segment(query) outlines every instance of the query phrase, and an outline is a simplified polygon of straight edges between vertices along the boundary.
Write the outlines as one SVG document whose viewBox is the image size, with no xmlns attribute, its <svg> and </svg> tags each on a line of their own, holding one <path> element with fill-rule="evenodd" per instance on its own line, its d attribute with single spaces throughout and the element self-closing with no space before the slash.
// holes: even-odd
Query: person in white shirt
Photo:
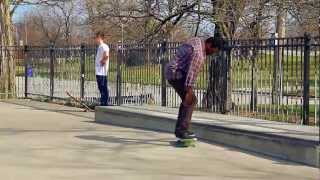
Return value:
<svg viewBox="0 0 320 180">
<path fill-rule="evenodd" d="M 109 67 L 109 47 L 108 45 L 104 43 L 104 34 L 101 32 L 97 32 L 95 38 L 96 43 L 98 46 L 97 52 L 95 60 L 95 67 L 97 84 L 101 95 L 100 101 L 100 105 L 103 106 L 107 106 L 108 104 L 109 95 L 108 86 L 108 79 L 107 79 Z"/>
</svg>

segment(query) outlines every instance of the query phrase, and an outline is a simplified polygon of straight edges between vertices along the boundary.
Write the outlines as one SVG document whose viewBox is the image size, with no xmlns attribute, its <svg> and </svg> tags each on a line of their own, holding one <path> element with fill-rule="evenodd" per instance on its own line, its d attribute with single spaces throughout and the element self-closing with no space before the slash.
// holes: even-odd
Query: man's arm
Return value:
<svg viewBox="0 0 320 180">
<path fill-rule="evenodd" d="M 109 58 L 109 47 L 107 45 L 103 45 L 105 46 L 102 46 L 103 50 L 103 55 L 101 60 L 100 61 L 101 65 L 104 66 L 108 60 Z"/>
<path fill-rule="evenodd" d="M 100 61 L 101 65 L 104 66 L 108 60 L 109 58 L 109 53 L 106 51 L 104 51 L 102 59 Z"/>
<path fill-rule="evenodd" d="M 202 64 L 200 58 L 201 58 L 199 54 L 195 53 L 195 54 L 190 65 L 186 80 L 185 85 L 185 87 L 186 95 L 184 100 L 183 103 L 188 106 L 192 106 L 196 104 L 197 100 L 193 92 L 193 88 L 199 72 L 202 66 Z"/>
<path fill-rule="evenodd" d="M 195 52 L 191 62 L 189 68 L 186 79 L 185 84 L 185 88 L 188 89 L 193 88 L 195 84 L 198 74 L 199 73 L 201 69 L 203 64 L 203 60 L 200 58 L 204 58 L 198 53 L 200 52 Z"/>
</svg>

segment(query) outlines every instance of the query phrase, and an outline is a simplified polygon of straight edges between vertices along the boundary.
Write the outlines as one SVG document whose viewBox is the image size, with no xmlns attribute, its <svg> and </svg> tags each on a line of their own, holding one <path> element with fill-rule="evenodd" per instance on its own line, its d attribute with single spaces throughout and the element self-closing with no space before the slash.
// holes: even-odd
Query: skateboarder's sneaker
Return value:
<svg viewBox="0 0 320 180">
<path fill-rule="evenodd" d="M 186 132 L 182 133 L 178 133 L 177 132 L 176 137 L 182 140 L 187 139 L 197 140 L 197 139 L 194 133 L 190 132 Z"/>
<path fill-rule="evenodd" d="M 187 131 L 188 136 L 195 140 L 197 140 L 197 138 L 195 134 L 196 133 L 190 132 L 192 131 Z"/>
</svg>

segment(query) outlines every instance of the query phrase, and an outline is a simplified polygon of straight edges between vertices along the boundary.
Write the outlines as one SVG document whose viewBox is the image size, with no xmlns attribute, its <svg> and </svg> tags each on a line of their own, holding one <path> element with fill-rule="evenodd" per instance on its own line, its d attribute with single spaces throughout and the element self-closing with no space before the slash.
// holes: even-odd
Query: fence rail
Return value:
<svg viewBox="0 0 320 180">
<path fill-rule="evenodd" d="M 306 36 L 296 38 L 278 38 L 251 40 L 230 40 L 220 55 L 209 57 L 199 75 L 194 92 L 198 98 L 197 110 L 231 114 L 241 116 L 310 125 L 319 125 L 320 79 L 320 37 L 312 37 Z M 64 90 L 70 91 L 73 95 L 92 104 L 99 104 L 99 94 L 95 79 L 95 60 L 96 47 L 83 45 L 78 47 L 11 47 L 10 51 L 16 62 L 16 92 L 18 97 L 39 97 L 69 99 Z M 175 52 L 180 44 L 171 42 L 149 44 L 127 44 L 123 45 L 117 44 L 110 46 L 110 67 L 108 76 L 110 93 L 110 104 L 116 105 L 127 104 L 151 104 L 172 107 L 179 107 L 181 101 L 172 88 L 166 82 L 164 78 L 164 65 L 174 58 Z M 0 52 L 4 52 L 2 47 Z"/>
</svg>

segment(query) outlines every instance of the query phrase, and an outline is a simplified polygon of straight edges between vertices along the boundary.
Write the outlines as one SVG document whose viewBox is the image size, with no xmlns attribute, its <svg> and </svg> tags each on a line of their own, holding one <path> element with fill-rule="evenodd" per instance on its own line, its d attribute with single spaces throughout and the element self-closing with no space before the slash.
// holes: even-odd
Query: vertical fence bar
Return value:
<svg viewBox="0 0 320 180">
<path fill-rule="evenodd" d="M 121 99 L 122 94 L 121 89 L 122 91 L 122 86 L 120 85 L 122 85 L 121 66 L 123 54 L 123 44 L 122 44 L 117 47 L 118 48 L 117 59 L 117 69 L 116 82 L 117 80 L 116 87 L 116 93 L 117 99 L 116 101 L 118 106 L 120 106 L 122 103 L 122 97 Z"/>
<path fill-rule="evenodd" d="M 49 72 L 50 76 L 50 100 L 53 100 L 54 92 L 54 58 L 55 60 L 54 53 L 54 47 L 52 44 L 50 47 L 50 57 L 49 70 L 50 74 Z"/>
<path fill-rule="evenodd" d="M 304 55 L 303 74 L 303 114 L 302 112 L 303 123 L 304 125 L 308 125 L 309 123 L 309 104 L 310 86 L 309 78 L 310 70 L 310 42 L 311 40 L 310 35 L 306 34 L 304 36 Z"/>
<path fill-rule="evenodd" d="M 276 32 L 273 36 L 273 50 L 274 54 L 273 59 L 273 74 L 272 91 L 272 103 L 273 105 L 278 103 L 278 89 L 279 91 L 278 82 L 278 68 L 279 58 L 278 60 L 279 55 L 278 42 L 279 44 L 277 37 L 278 39 L 278 35 Z"/>
<path fill-rule="evenodd" d="M 318 98 L 318 114 L 317 112 L 318 116 L 318 120 L 316 124 L 316 126 L 319 126 L 320 127 L 320 71 L 318 68 L 318 83 L 317 81 L 318 87 L 318 92 L 317 90 Z M 316 62 L 318 59 L 319 63 L 317 67 L 320 68 L 320 54 L 318 55 L 319 57 L 319 59 L 315 58 Z M 320 38 L 319 36 L 319 40 L 320 42 Z M 320 152 L 320 148 L 319 146 L 319 150 Z M 320 45 L 317 46 L 320 47 Z M 320 130 L 320 129 L 319 127 L 319 132 Z M 318 53 L 317 51 L 316 53 Z M 320 162 L 320 159 L 319 160 Z"/>
<path fill-rule="evenodd" d="M 256 49 L 254 48 L 253 50 L 252 57 L 250 57 L 251 61 L 251 86 L 250 109 L 254 112 L 256 111 L 257 97 L 257 78 L 256 63 Z"/>
<path fill-rule="evenodd" d="M 166 106 L 167 104 L 167 100 L 166 96 L 167 92 L 166 93 L 167 88 L 165 74 L 166 57 L 165 55 L 167 48 L 167 42 L 165 41 L 164 40 L 161 44 L 160 57 L 161 55 L 161 104 L 162 106 Z"/>
<path fill-rule="evenodd" d="M 320 54 L 318 50 L 320 50 L 320 44 L 316 44 L 315 46 L 317 47 L 315 53 L 315 60 L 317 63 L 317 67 L 316 65 L 318 76 L 317 87 L 318 89 L 317 88 L 318 106 L 317 117 L 318 119 L 316 125 L 320 127 L 320 58 Z M 320 43 L 320 36 L 319 36 L 316 42 Z M 320 146 L 319 148 L 319 153 L 320 151 Z M 319 162 L 320 164 L 320 160 L 319 158 Z M 320 129 L 319 127 L 319 132 L 320 130 Z M 315 106 L 317 106 L 316 104 Z"/>
<path fill-rule="evenodd" d="M 28 69 L 29 65 L 28 60 L 28 47 L 26 44 L 24 47 L 24 72 L 25 70 L 24 75 L 24 83 L 25 85 L 24 90 L 24 94 L 25 98 L 28 98 Z"/>
<path fill-rule="evenodd" d="M 80 49 L 81 53 L 80 62 L 80 98 L 83 99 L 84 97 L 84 92 L 85 76 L 85 63 L 86 53 L 85 46 L 86 45 L 82 44 Z"/>
<path fill-rule="evenodd" d="M 224 108 L 225 113 L 232 111 L 232 77 L 232 63 L 231 50 L 233 50 L 229 47 L 227 48 L 226 49 L 226 72 L 225 77 L 226 85 L 225 83 L 226 91 L 226 97 L 225 101 Z"/>
</svg>

